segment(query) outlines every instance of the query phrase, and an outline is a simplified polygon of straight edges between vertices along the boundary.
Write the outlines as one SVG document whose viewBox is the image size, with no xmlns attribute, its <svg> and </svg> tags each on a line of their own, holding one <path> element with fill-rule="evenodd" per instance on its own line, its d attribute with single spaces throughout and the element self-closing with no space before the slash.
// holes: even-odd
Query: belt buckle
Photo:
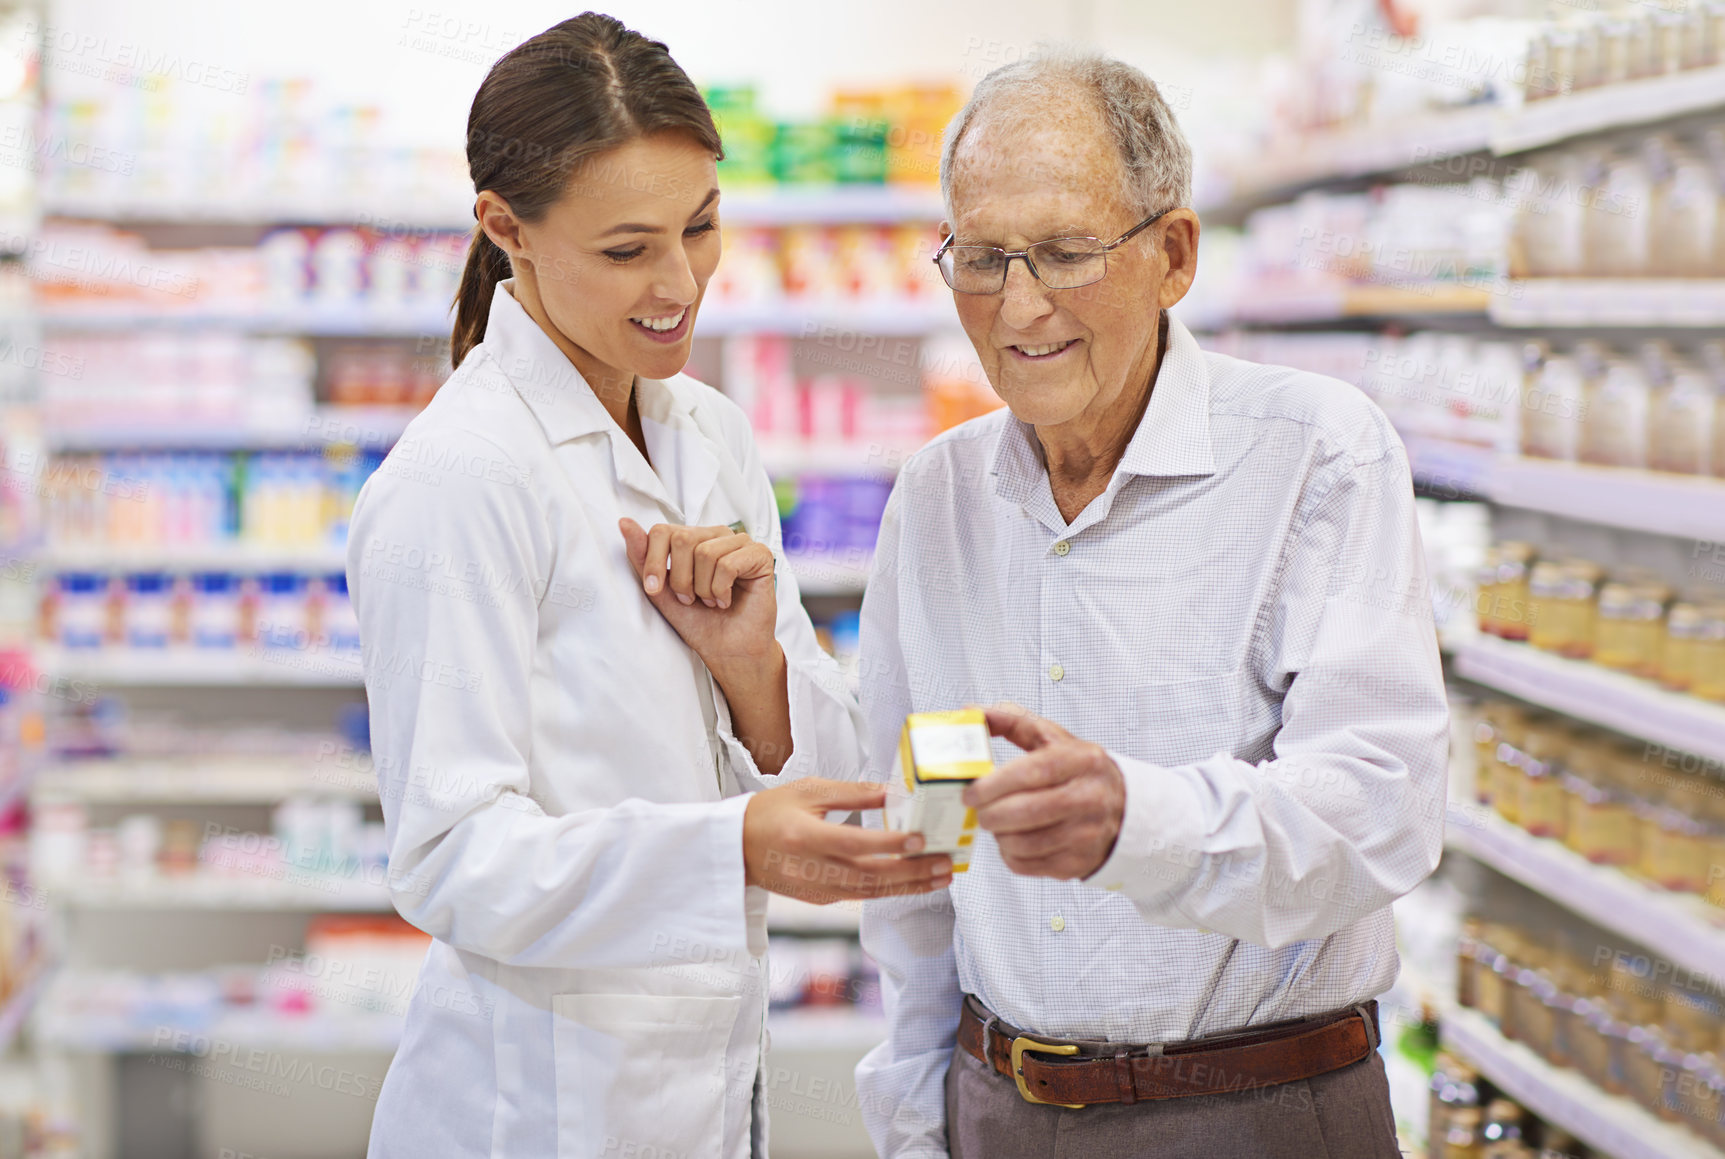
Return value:
<svg viewBox="0 0 1725 1159">
<path fill-rule="evenodd" d="M 1030 1091 L 1023 1075 L 1023 1056 L 1026 1051 L 1066 1056 L 1077 1055 L 1079 1048 L 1075 1045 L 1052 1045 L 1039 1042 L 1026 1036 L 1019 1036 L 1013 1040 L 1010 1050 L 1010 1060 L 1013 1077 L 1022 1098 L 1028 1103 L 1058 1106 L 1070 1109 L 1082 1109 L 1088 1104 L 1072 1104 L 1056 1103 L 1042 1099 Z"/>
</svg>

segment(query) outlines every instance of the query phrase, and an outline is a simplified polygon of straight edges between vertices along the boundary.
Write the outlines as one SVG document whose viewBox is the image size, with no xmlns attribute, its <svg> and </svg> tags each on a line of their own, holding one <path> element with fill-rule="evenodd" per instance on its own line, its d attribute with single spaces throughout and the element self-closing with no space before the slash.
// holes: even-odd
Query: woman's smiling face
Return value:
<svg viewBox="0 0 1725 1159">
<path fill-rule="evenodd" d="M 602 397 L 613 390 L 626 390 L 636 376 L 661 380 L 681 372 L 690 355 L 693 325 L 704 291 L 719 261 L 718 194 L 714 156 L 684 134 L 667 132 L 637 139 L 577 164 L 561 197 L 538 222 L 515 222 L 514 235 L 492 236 L 511 256 L 518 287 L 537 300 L 581 373 Z M 496 194 L 481 194 L 481 221 L 487 220 L 486 200 Z"/>
</svg>

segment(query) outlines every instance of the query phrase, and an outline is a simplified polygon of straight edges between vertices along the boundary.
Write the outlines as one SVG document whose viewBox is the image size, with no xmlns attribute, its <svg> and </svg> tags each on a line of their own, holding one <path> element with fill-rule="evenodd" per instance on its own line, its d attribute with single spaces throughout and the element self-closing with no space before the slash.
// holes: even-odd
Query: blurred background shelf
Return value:
<svg viewBox="0 0 1725 1159">
<path fill-rule="evenodd" d="M 1443 1044 L 1476 1066 L 1482 1074 L 1526 1108 L 1548 1120 L 1563 1125 L 1580 1139 L 1615 1159 L 1725 1159 L 1725 1154 L 1683 1129 L 1663 1121 L 1627 1099 L 1607 1094 L 1576 1072 L 1553 1066 L 1522 1044 L 1506 1040 L 1487 1018 L 1474 1011 L 1452 1006 L 1444 1010 L 1441 1023 Z"/>
<path fill-rule="evenodd" d="M 133 876 L 108 879 L 48 880 L 41 888 L 50 905 L 89 910 L 231 910 L 264 911 L 272 910 L 386 913 L 394 910 L 387 887 L 366 880 L 300 871 L 283 864 L 280 877 L 251 874 L 224 876 L 200 872 L 181 876 Z"/>
<path fill-rule="evenodd" d="M 1408 434 L 1404 439 L 1415 479 L 1435 490 L 1487 499 L 1500 506 L 1539 512 L 1593 524 L 1714 543 L 1725 542 L 1725 479 L 1507 455 L 1481 446 Z"/>
<path fill-rule="evenodd" d="M 420 411 L 415 407 L 322 406 L 293 423 L 252 426 L 242 422 L 202 420 L 188 414 L 183 421 L 157 425 L 134 422 L 111 425 L 57 424 L 44 434 L 50 452 L 162 450 L 306 450 L 337 446 L 387 447 L 397 441 L 405 427 Z"/>
<path fill-rule="evenodd" d="M 240 573 L 291 571 L 299 573 L 344 572 L 346 567 L 345 547 L 323 544 L 276 546 L 229 541 L 217 543 L 129 545 L 93 544 L 44 547 L 35 557 L 42 568 L 60 571 L 91 571 L 114 572 L 169 570 L 177 572 L 208 571 L 229 571 Z"/>
<path fill-rule="evenodd" d="M 144 802 L 228 804 L 274 804 L 294 795 L 338 796 L 374 801 L 378 794 L 374 775 L 320 765 L 310 759 L 262 758 L 189 758 L 149 759 L 101 758 L 50 766 L 42 771 L 31 790 L 32 797 L 45 801 L 80 801 L 93 804 L 124 804 Z"/>
<path fill-rule="evenodd" d="M 1457 646 L 1453 660 L 1455 674 L 1530 703 L 1679 752 L 1725 762 L 1725 706 L 1661 688 L 1657 684 L 1587 662 L 1559 657 L 1524 644 L 1482 636 Z"/>
<path fill-rule="evenodd" d="M 1535 837 L 1486 810 L 1451 805 L 1446 832 L 1446 848 L 1464 854 L 1517 881 L 1597 925 L 1629 938 L 1670 962 L 1709 977 L 1725 959 L 1725 912 L 1695 896 L 1674 894 L 1645 883 L 1617 868 L 1595 864 L 1554 840 Z"/>
<path fill-rule="evenodd" d="M 1504 293 L 1492 295 L 1489 310 L 1491 320 L 1500 326 L 1520 328 L 1552 328 L 1603 327 L 1671 329 L 1717 328 L 1725 325 L 1725 279 L 1713 277 L 1677 278 L 1628 278 L 1551 277 L 1513 279 Z"/>
<path fill-rule="evenodd" d="M 86 650 L 43 648 L 37 654 L 42 669 L 59 678 L 105 686 L 219 687 L 237 686 L 359 688 L 364 684 L 358 654 L 256 648 L 236 649 L 143 649 L 111 648 Z"/>
<path fill-rule="evenodd" d="M 172 1021 L 141 1025 L 136 1019 L 64 1012 L 45 1005 L 39 1010 L 32 1030 L 46 1044 L 62 1049 L 106 1053 L 169 1052 L 213 1056 L 218 1062 L 238 1051 L 302 1051 L 320 1053 L 392 1052 L 398 1047 L 404 1023 L 402 1016 L 384 1013 L 309 1014 L 297 1017 L 272 1013 L 225 1014 L 207 1024 L 175 1025 Z"/>
</svg>

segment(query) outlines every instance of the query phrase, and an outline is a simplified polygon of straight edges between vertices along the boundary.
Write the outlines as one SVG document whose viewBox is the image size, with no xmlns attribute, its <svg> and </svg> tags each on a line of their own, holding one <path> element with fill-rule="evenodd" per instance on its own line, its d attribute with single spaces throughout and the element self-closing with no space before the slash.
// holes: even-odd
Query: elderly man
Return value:
<svg viewBox="0 0 1725 1159">
<path fill-rule="evenodd" d="M 1204 353 L 1168 310 L 1191 286 L 1200 225 L 1189 204 L 1190 151 L 1157 88 L 1135 68 L 1097 56 L 1060 55 L 1015 63 L 988 75 L 948 131 L 941 172 L 949 219 L 938 262 L 990 382 L 1008 407 L 945 433 L 908 461 L 888 506 L 862 616 L 863 702 L 879 778 L 906 713 L 988 703 L 998 768 L 966 791 L 982 827 L 970 867 L 945 894 L 867 903 L 862 938 L 884 973 L 890 1036 L 857 1069 L 863 1114 L 882 1156 L 1376 1159 L 1397 1154 L 1374 1002 L 1398 971 L 1390 902 L 1428 876 L 1440 854 L 1448 718 L 1405 453 L 1383 415 L 1356 390 L 1331 378 Z"/>
</svg>

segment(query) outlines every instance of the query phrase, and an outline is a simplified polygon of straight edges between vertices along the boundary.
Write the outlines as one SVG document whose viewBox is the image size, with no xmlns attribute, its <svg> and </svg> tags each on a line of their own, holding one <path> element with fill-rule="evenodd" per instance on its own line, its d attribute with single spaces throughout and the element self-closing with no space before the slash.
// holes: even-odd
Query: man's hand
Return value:
<svg viewBox="0 0 1725 1159">
<path fill-rule="evenodd" d="M 1025 755 L 999 766 L 994 772 L 966 787 L 963 801 L 977 810 L 978 823 L 995 836 L 1004 862 L 1014 873 L 1065 879 L 1084 879 L 1099 870 L 1112 851 L 1123 821 L 1126 798 L 1125 780 L 1117 765 L 1100 746 L 1075 738 L 1061 726 L 1009 703 L 985 709 L 989 732 L 1025 750 Z"/>
</svg>

